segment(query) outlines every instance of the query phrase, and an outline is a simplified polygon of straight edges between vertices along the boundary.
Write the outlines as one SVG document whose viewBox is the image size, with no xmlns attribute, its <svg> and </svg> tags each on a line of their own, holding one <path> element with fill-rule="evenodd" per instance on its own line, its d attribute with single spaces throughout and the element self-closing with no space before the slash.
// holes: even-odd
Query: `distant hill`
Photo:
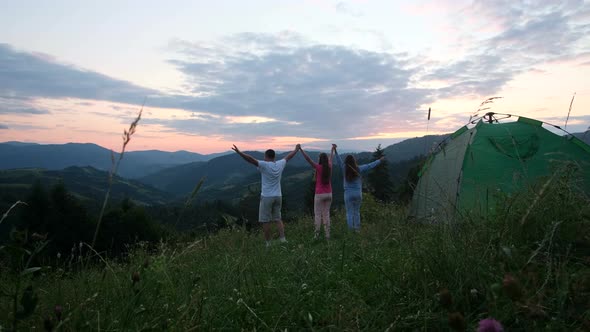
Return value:
<svg viewBox="0 0 590 332">
<path fill-rule="evenodd" d="M 111 151 L 95 144 L 86 143 L 50 144 L 45 145 L 19 142 L 0 143 L 0 169 L 33 168 L 41 168 L 51 170 L 58 170 L 73 166 L 90 166 L 102 170 L 109 170 L 111 166 Z M 119 175 L 129 178 L 138 178 L 172 166 L 185 164 L 198 161 L 207 161 L 220 154 L 206 155 L 184 151 L 168 152 L 153 150 L 147 151 L 136 151 L 126 152 L 123 160 L 118 171 Z"/>
<path fill-rule="evenodd" d="M 589 130 L 585 132 L 573 133 L 574 136 L 580 139 L 586 143 L 590 145 L 590 130 Z"/>
<path fill-rule="evenodd" d="M 121 193 L 133 193 L 134 199 L 149 204 L 183 198 L 192 191 L 202 177 L 206 179 L 198 197 L 207 200 L 233 200 L 253 191 L 260 191 L 260 177 L 256 168 L 246 162 L 238 155 L 232 152 L 222 154 L 209 160 L 202 160 L 214 155 L 205 156 L 184 151 L 172 153 L 153 150 L 149 151 L 126 152 L 118 173 L 121 177 L 136 178 L 139 182 L 118 179 L 137 189 L 138 193 L 128 188 L 121 188 Z M 20 174 L 24 174 L 21 181 L 7 180 L 0 179 L 5 186 L 25 186 L 33 183 L 32 177 L 42 178 L 44 182 L 54 183 L 62 177 L 69 188 L 80 195 L 94 197 L 103 195 L 106 184 L 107 171 L 111 166 L 110 151 L 94 144 L 82 144 L 44 145 L 14 142 L 0 143 L 0 168 L 15 168 L 33 164 L 36 169 L 14 170 L 2 171 L 2 177 L 12 178 Z M 404 180 L 408 167 L 404 166 L 393 166 L 401 161 L 410 160 L 420 155 L 426 146 L 431 145 L 433 141 L 440 141 L 443 136 L 429 136 L 422 138 L 414 138 L 389 146 L 384 149 L 392 167 L 390 171 L 394 181 Z M 297 154 L 289 163 L 283 177 L 283 187 L 285 192 L 298 199 L 302 198 L 314 173 L 301 154 Z M 372 157 L 372 152 L 354 153 L 360 163 L 369 161 Z M 263 159 L 263 152 L 249 151 L 248 153 L 258 159 Z M 307 152 L 314 161 L 318 159 L 319 151 Z M 277 159 L 283 158 L 288 152 L 277 153 Z M 82 166 L 65 168 L 72 164 Z M 335 182 L 340 181 L 337 176 L 335 171 Z M 139 188 L 139 184 L 145 184 L 145 188 Z M 40 170 L 36 168 L 47 168 L 50 170 Z M 61 171 L 55 170 L 60 167 L 65 169 Z"/>
<path fill-rule="evenodd" d="M 238 155 L 234 153 L 215 158 L 207 162 L 198 162 L 172 167 L 146 176 L 138 179 L 138 180 L 166 191 L 180 195 L 191 192 L 200 179 L 204 177 L 206 178 L 203 189 L 217 189 L 237 183 L 241 183 L 250 176 L 258 174 L 257 168 L 246 162 Z M 299 153 L 289 163 L 288 167 L 293 168 L 310 167 Z M 247 153 L 259 160 L 263 159 L 263 153 L 255 151 L 247 151 Z M 310 152 L 310 157 L 317 159 L 319 152 Z M 287 153 L 277 154 L 277 159 L 283 158 Z"/>
<path fill-rule="evenodd" d="M 232 154 L 214 158 L 206 162 L 197 162 L 176 166 L 139 178 L 138 180 L 168 192 L 181 196 L 190 193 L 201 178 L 205 177 L 206 179 L 200 192 L 200 196 L 210 199 L 218 199 L 234 197 L 236 193 L 242 193 L 245 186 L 252 184 L 259 186 L 260 177 L 256 168 L 243 160 L 238 154 Z M 430 147 L 434 142 L 440 142 L 446 135 L 432 135 L 421 138 L 414 138 L 389 146 L 384 149 L 387 159 L 392 165 L 414 159 L 422 154 L 426 146 Z M 304 176 L 299 173 L 308 172 L 308 182 L 311 181 L 312 172 L 310 167 L 301 154 L 297 154 L 289 163 L 283 176 L 284 182 L 298 182 L 294 180 Z M 394 181 L 400 181 L 404 179 L 410 166 L 400 166 L 392 167 L 391 174 Z M 354 154 L 359 162 L 369 162 L 372 157 L 372 152 L 363 152 Z M 258 160 L 263 159 L 263 153 L 256 151 L 245 151 Z M 317 160 L 320 152 L 314 151 L 307 152 L 313 160 Z M 277 154 L 277 159 L 283 158 L 287 152 Z M 349 153 L 342 153 L 343 157 Z"/>
<path fill-rule="evenodd" d="M 91 167 L 69 167 L 63 170 L 24 169 L 4 170 L 0 170 L 0 189 L 4 194 L 8 194 L 12 197 L 23 200 L 31 187 L 36 181 L 40 181 L 44 186 L 49 187 L 61 181 L 62 181 L 68 190 L 83 200 L 101 202 L 104 198 L 108 185 L 108 173 Z M 135 180 L 129 180 L 116 176 L 114 180 L 111 192 L 111 200 L 120 200 L 127 197 L 143 205 L 154 205 L 166 203 L 170 201 L 170 195 L 160 190 Z"/>
<path fill-rule="evenodd" d="M 412 159 L 420 155 L 428 155 L 432 148 L 446 138 L 449 135 L 429 135 L 427 136 L 407 139 L 401 142 L 388 146 L 384 150 L 388 160 L 393 163 Z"/>
<path fill-rule="evenodd" d="M 7 144 L 19 146 L 24 146 L 37 145 L 37 143 L 20 142 L 16 141 L 10 141 L 1 143 L 0 144 Z"/>
</svg>

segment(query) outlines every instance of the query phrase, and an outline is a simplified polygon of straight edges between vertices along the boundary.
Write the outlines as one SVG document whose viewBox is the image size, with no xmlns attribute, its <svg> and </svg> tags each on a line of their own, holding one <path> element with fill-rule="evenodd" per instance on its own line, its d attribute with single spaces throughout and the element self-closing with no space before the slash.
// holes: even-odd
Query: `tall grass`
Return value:
<svg viewBox="0 0 590 332">
<path fill-rule="evenodd" d="M 120 164 L 123 158 L 126 148 L 130 141 L 132 136 L 136 131 L 137 126 L 142 114 L 144 105 L 145 105 L 145 99 L 136 118 L 130 125 L 129 129 L 125 129 L 122 137 L 123 141 L 121 149 L 119 156 L 116 160 L 113 152 L 111 150 L 111 156 L 112 166 L 109 172 L 108 186 L 99 215 L 91 246 L 94 247 L 96 243 L 96 241 L 101 224 L 107 204 L 109 200 L 111 190 L 114 178 L 118 170 Z"/>
<path fill-rule="evenodd" d="M 383 205 L 366 195 L 362 206 L 362 230 L 360 234 L 347 232 L 344 212 L 334 212 L 332 239 L 328 241 L 313 240 L 313 221 L 309 216 L 287 225 L 291 241 L 285 245 L 275 241 L 270 248 L 265 248 L 262 235 L 237 227 L 185 243 L 161 243 L 155 252 L 140 244 L 122 261 L 111 261 L 76 272 L 56 266 L 39 274 L 32 282 L 39 288 L 39 311 L 22 323 L 23 327 L 40 329 L 49 316 L 60 330 L 101 330 L 116 331 L 139 330 L 331 330 L 338 331 L 361 330 L 474 330 L 480 320 L 490 317 L 497 319 L 510 331 L 564 330 L 571 331 L 588 327 L 590 315 L 590 209 L 588 198 L 575 192 L 563 181 L 557 181 L 537 199 L 535 195 L 519 195 L 495 217 L 470 216 L 452 225 L 429 225 L 408 223 L 405 218 L 405 208 L 394 205 Z M 1 304 L 0 317 L 3 322 L 12 310 Z M 2 285 L 10 285 L 16 277 L 5 275 L 0 280 Z M 522 225 L 522 217 L 536 198 L 536 208 L 531 210 Z M 62 310 L 59 323 L 53 311 L 57 304 Z"/>
<path fill-rule="evenodd" d="M 182 209 L 179 214 L 174 226 L 177 227 L 185 212 L 192 204 L 195 198 L 203 185 L 206 178 L 202 177 L 197 183 L 190 194 L 187 198 L 184 204 Z"/>
<path fill-rule="evenodd" d="M 571 100 L 569 107 L 568 112 L 564 126 L 564 130 L 567 130 L 567 125 L 570 115 L 573 104 L 575 97 L 576 93 L 574 91 L 574 93 Z"/>
<path fill-rule="evenodd" d="M 7 218 L 11 211 L 19 205 L 22 204 L 22 205 L 26 205 L 28 204 L 22 201 L 18 200 L 13 205 L 12 204 L 6 212 L 2 214 L 2 218 L 0 220 L 0 224 Z"/>
</svg>

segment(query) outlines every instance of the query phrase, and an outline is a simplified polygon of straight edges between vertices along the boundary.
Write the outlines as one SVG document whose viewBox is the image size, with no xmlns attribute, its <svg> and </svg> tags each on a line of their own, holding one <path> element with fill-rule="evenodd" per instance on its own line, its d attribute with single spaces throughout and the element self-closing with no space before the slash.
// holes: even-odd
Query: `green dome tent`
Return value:
<svg viewBox="0 0 590 332">
<path fill-rule="evenodd" d="M 520 116 L 517 121 L 499 123 L 494 117 L 494 113 L 488 113 L 483 119 L 487 117 L 487 121 L 480 120 L 471 129 L 466 126 L 459 129 L 440 145 L 427 161 L 421 172 L 410 208 L 410 217 L 420 220 L 441 221 L 451 220 L 458 215 L 472 213 L 482 215 L 487 215 L 494 210 L 502 195 L 506 195 L 547 182 L 555 174 L 561 174 L 565 167 L 574 168 L 575 184 L 590 194 L 590 146 L 572 135 L 559 136 L 542 127 L 542 122 Z"/>
</svg>

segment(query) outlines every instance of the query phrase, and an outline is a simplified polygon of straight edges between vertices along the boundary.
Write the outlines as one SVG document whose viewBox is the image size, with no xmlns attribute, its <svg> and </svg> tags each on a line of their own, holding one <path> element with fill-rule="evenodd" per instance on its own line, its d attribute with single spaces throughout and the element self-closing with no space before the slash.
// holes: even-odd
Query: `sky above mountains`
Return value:
<svg viewBox="0 0 590 332">
<path fill-rule="evenodd" d="M 584 131 L 590 124 L 590 1 L 565 1 L 337 1 L 307 0 L 295 1 L 106 1 L 94 2 L 64 1 L 21 1 L 4 3 L 0 12 L 0 141 L 25 141 L 45 143 L 90 142 L 119 150 L 123 129 L 130 125 L 145 99 L 145 111 L 128 149 L 188 150 L 203 153 L 227 151 L 233 143 L 246 150 L 273 148 L 283 150 L 299 142 L 311 148 L 328 149 L 332 141 L 347 149 L 370 150 L 380 143 L 386 146 L 404 138 L 450 132 L 464 125 L 487 97 L 502 96 L 491 105 L 490 111 L 523 115 L 563 126 L 572 96 L 576 92 L 567 131 Z M 433 110 L 430 124 L 426 120 L 429 106 Z"/>
</svg>

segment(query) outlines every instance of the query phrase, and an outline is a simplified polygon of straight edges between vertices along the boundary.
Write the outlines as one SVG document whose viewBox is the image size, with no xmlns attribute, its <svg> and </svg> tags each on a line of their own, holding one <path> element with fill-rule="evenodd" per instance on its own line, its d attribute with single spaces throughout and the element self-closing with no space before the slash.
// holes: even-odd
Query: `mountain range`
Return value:
<svg viewBox="0 0 590 332">
<path fill-rule="evenodd" d="M 151 205 L 183 200 L 189 195 L 202 178 L 203 184 L 198 193 L 198 200 L 211 200 L 234 201 L 246 195 L 259 192 L 260 176 L 256 168 L 246 162 L 238 155 L 232 152 L 208 155 L 203 155 L 186 151 L 170 152 L 153 150 L 126 152 L 120 166 L 113 189 L 113 198 L 128 197 L 143 204 Z M 95 199 L 102 199 L 107 186 L 108 170 L 111 166 L 111 151 L 94 144 L 79 144 L 45 145 L 17 142 L 0 143 L 0 170 L 0 187 L 3 192 L 24 192 L 36 179 L 45 184 L 53 184 L 61 179 L 68 188 L 80 196 Z M 419 156 L 423 156 L 449 135 L 431 135 L 407 140 L 382 148 L 389 163 L 390 176 L 395 183 L 399 184 L 405 179 L 408 172 L 418 164 Z M 283 175 L 283 192 L 301 203 L 313 178 L 313 171 L 301 154 L 297 154 L 289 163 Z M 360 163 L 371 160 L 373 152 L 362 152 L 354 154 Z M 335 166 L 334 187 L 335 196 L 338 195 L 340 176 L 339 172 Z M 247 151 L 256 159 L 263 159 L 263 152 Z M 307 151 L 313 161 L 318 159 L 319 151 Z M 576 134 L 576 136 L 590 144 L 590 135 Z M 288 152 L 277 153 L 277 159 L 284 157 Z M 21 200 L 21 196 L 11 196 Z"/>
<path fill-rule="evenodd" d="M 60 170 L 72 166 L 84 167 L 89 166 L 101 170 L 109 171 L 112 166 L 111 155 L 118 159 L 119 153 L 111 154 L 111 150 L 92 143 L 42 144 L 15 142 L 0 143 L 0 169 L 33 168 L 40 168 L 50 170 Z M 207 155 L 185 151 L 169 152 L 154 150 L 134 151 L 125 152 L 122 161 L 118 170 L 118 174 L 127 178 L 138 178 L 174 166 L 200 161 L 207 161 L 211 159 L 231 152 L 218 153 Z"/>
<path fill-rule="evenodd" d="M 246 162 L 237 154 L 200 155 L 184 151 L 174 153 L 158 151 L 135 151 L 125 153 L 112 189 L 112 198 L 116 200 L 128 197 L 142 204 L 152 205 L 184 200 L 200 181 L 205 179 L 196 200 L 206 201 L 217 200 L 233 202 L 249 194 L 259 195 L 260 177 L 256 168 Z M 0 143 L 0 153 L 3 157 L 0 163 L 0 186 L 6 200 L 12 201 L 23 198 L 33 183 L 39 181 L 47 187 L 63 180 L 67 188 L 79 197 L 97 200 L 103 199 L 108 183 L 108 170 L 111 166 L 111 151 L 94 144 L 79 144 L 45 145 L 17 142 Z M 297 154 L 289 163 L 283 175 L 283 192 L 293 199 L 291 205 L 300 208 L 304 203 L 304 198 L 311 187 L 313 171 L 301 154 Z M 429 136 L 424 138 L 410 139 L 385 148 L 388 160 L 395 164 L 398 160 L 410 159 L 420 154 L 422 147 L 427 146 L 434 140 L 442 138 L 438 136 Z M 390 169 L 394 178 L 404 178 L 411 163 L 400 168 L 393 165 Z M 372 156 L 372 152 L 355 153 L 359 162 L 369 161 Z M 339 173 L 335 171 L 334 181 L 335 193 L 339 197 L 338 191 L 342 185 Z M 263 159 L 263 152 L 249 151 L 252 156 L 258 159 Z M 313 161 L 318 159 L 319 151 L 307 151 Z M 277 158 L 283 158 L 288 152 L 277 153 Z"/>
<path fill-rule="evenodd" d="M 36 182 L 40 182 L 46 189 L 61 182 L 65 185 L 67 189 L 84 202 L 102 202 L 108 187 L 108 172 L 99 170 L 89 166 L 83 167 L 72 166 L 61 170 L 48 170 L 31 168 L 0 170 L 0 189 L 2 193 L 2 199 L 11 201 L 24 200 L 32 185 Z M 153 205 L 164 204 L 171 201 L 170 194 L 135 180 L 126 179 L 118 176 L 114 176 L 110 197 L 115 201 L 130 197 L 137 203 L 143 205 Z"/>
</svg>

